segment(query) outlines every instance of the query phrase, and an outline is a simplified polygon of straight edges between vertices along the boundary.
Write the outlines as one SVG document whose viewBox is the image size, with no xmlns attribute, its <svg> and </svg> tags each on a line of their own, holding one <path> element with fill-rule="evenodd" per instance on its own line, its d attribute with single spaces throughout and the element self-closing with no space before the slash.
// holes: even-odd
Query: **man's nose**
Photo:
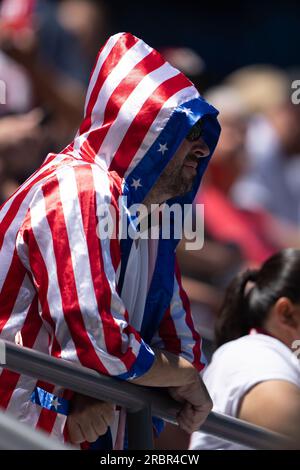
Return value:
<svg viewBox="0 0 300 470">
<path fill-rule="evenodd" d="M 207 157 L 210 153 L 210 152 L 209 148 L 203 139 L 199 139 L 195 144 L 193 148 L 193 154 L 197 156 L 198 158 L 202 158 Z"/>
</svg>

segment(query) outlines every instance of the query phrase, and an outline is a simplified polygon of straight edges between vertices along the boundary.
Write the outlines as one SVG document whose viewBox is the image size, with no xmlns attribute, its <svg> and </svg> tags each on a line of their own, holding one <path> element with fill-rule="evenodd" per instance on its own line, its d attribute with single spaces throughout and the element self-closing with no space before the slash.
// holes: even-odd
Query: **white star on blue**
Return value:
<svg viewBox="0 0 300 470">
<path fill-rule="evenodd" d="M 136 179 L 132 178 L 132 182 L 131 187 L 134 187 L 136 191 L 139 187 L 142 187 L 142 184 L 140 183 L 141 179 L 139 178 L 140 179 Z"/>
<path fill-rule="evenodd" d="M 159 144 L 159 147 L 158 152 L 161 152 L 163 156 L 165 152 L 168 151 L 167 143 L 164 144 Z"/>
<path fill-rule="evenodd" d="M 181 107 L 181 112 L 185 113 L 187 117 L 188 115 L 188 117 L 191 116 L 193 114 L 192 110 L 189 108 L 183 107 L 182 109 Z"/>
<path fill-rule="evenodd" d="M 51 401 L 51 407 L 52 405 L 55 409 L 56 411 L 58 407 L 62 405 L 59 402 L 57 397 L 53 397 Z"/>
</svg>

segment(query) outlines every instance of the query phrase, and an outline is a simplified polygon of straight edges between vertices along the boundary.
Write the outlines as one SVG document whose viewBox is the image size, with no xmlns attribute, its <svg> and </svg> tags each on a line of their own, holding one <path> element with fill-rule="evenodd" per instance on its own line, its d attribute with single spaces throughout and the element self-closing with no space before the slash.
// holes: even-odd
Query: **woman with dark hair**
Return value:
<svg viewBox="0 0 300 470">
<path fill-rule="evenodd" d="M 204 380 L 214 403 L 214 410 L 236 417 L 292 437 L 300 444 L 300 250 L 286 249 L 269 258 L 259 270 L 249 270 L 240 274 L 233 280 L 226 293 L 225 300 L 216 324 L 216 341 L 218 348 L 204 374 Z M 190 449 L 238 449 L 242 447 L 196 431 L 191 438 Z"/>
</svg>

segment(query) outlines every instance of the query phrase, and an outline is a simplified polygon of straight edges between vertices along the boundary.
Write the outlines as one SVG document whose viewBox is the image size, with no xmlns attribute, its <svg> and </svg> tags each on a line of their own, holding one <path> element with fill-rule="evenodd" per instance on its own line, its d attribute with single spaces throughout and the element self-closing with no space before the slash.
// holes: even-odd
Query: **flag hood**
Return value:
<svg viewBox="0 0 300 470">
<path fill-rule="evenodd" d="M 190 81 L 179 71 L 168 63 L 158 52 L 130 33 L 120 33 L 110 37 L 99 53 L 91 77 L 87 93 L 83 121 L 71 147 L 80 159 L 94 162 L 106 171 L 117 173 L 122 180 L 122 190 L 129 204 L 142 202 L 178 148 L 190 129 L 200 118 L 204 119 L 203 137 L 210 150 L 210 155 L 200 160 L 198 167 L 198 173 L 191 191 L 177 200 L 181 203 L 190 203 L 194 199 L 203 174 L 216 145 L 221 130 L 217 120 L 218 111 L 204 100 Z"/>
</svg>

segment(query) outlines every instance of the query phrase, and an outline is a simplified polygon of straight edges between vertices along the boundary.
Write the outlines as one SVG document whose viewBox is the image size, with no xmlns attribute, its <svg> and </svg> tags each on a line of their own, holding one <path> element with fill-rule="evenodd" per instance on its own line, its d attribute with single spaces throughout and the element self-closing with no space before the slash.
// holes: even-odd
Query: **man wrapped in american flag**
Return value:
<svg viewBox="0 0 300 470">
<path fill-rule="evenodd" d="M 141 385 L 167 387 L 171 395 L 183 404 L 178 417 L 179 426 L 188 432 L 196 431 L 211 410 L 211 401 L 199 374 L 205 364 L 201 349 L 201 338 L 194 328 L 188 300 L 181 283 L 175 255 L 178 239 L 149 238 L 139 239 L 99 236 L 100 207 L 111 207 L 118 215 L 122 206 L 132 231 L 138 230 L 129 209 L 134 204 L 150 205 L 173 201 L 181 205 L 192 203 L 204 172 L 218 139 L 220 130 L 216 117 L 218 112 L 202 99 L 193 85 L 184 75 L 167 63 L 159 53 L 131 34 L 121 33 L 110 37 L 99 53 L 89 84 L 83 122 L 73 142 L 59 154 L 49 154 L 43 164 L 0 209 L 0 338 L 37 350 L 58 358 L 76 362 L 104 374 Z M 0 406 L 31 426 L 44 430 L 62 441 L 68 440 L 74 443 L 93 442 L 105 432 L 113 445 L 122 433 L 121 415 L 112 405 L 73 394 L 68 390 L 15 373 L 3 368 L 0 375 Z"/>
</svg>

